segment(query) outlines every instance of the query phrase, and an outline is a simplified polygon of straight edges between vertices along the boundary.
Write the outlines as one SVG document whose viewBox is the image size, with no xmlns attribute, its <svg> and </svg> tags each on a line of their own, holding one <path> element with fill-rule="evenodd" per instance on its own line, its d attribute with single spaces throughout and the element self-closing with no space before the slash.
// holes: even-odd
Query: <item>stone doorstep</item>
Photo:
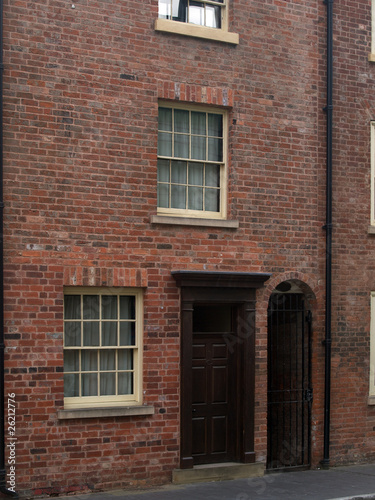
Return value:
<svg viewBox="0 0 375 500">
<path fill-rule="evenodd" d="M 193 466 L 193 469 L 174 469 L 172 477 L 172 482 L 175 484 L 185 484 L 201 482 L 218 481 L 230 480 L 253 477 L 259 477 L 264 475 L 265 468 L 264 463 L 240 464 L 240 463 L 232 463 L 213 464 Z"/>
</svg>

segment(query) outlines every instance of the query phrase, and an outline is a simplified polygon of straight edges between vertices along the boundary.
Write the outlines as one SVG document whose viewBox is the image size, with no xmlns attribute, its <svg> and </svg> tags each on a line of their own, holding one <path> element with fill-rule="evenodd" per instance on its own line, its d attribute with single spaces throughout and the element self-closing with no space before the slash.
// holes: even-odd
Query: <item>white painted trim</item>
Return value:
<svg viewBox="0 0 375 500">
<path fill-rule="evenodd" d="M 222 228 L 237 229 L 239 226 L 239 221 L 235 220 L 212 219 L 202 218 L 178 217 L 166 215 L 152 215 L 149 221 L 153 224 L 159 224 L 180 225 L 201 227 Z"/>
<path fill-rule="evenodd" d="M 220 165 L 220 211 L 216 212 L 169 208 L 157 207 L 157 216 L 168 216 L 178 218 L 201 219 L 226 220 L 227 216 L 227 201 L 228 179 L 228 151 L 229 129 L 229 123 L 228 110 L 223 108 L 187 103 L 165 101 L 159 99 L 159 108 L 181 109 L 188 111 L 198 111 L 210 114 L 216 114 L 221 116 L 223 121 L 223 157 L 221 162 L 195 160 L 187 158 L 177 158 L 172 155 L 171 157 L 158 156 L 158 158 L 173 159 L 180 159 L 187 162 L 192 161 L 209 164 Z"/>
<path fill-rule="evenodd" d="M 130 395 L 106 396 L 102 396 L 64 397 L 64 408 L 67 410 L 96 408 L 117 407 L 122 407 L 125 405 L 137 406 L 142 405 L 143 371 L 143 317 L 144 313 L 142 289 L 138 288 L 110 287 L 73 287 L 69 286 L 64 288 L 64 296 L 77 294 L 104 295 L 112 294 L 117 296 L 126 295 L 135 297 L 135 317 L 136 339 L 135 346 L 128 347 L 134 352 L 134 393 Z M 90 349 L 90 346 L 72 346 L 68 347 L 64 346 L 64 349 Z M 93 349 L 100 350 L 101 346 L 94 346 Z M 118 349 L 121 347 L 109 346 L 113 349 Z"/>
<path fill-rule="evenodd" d="M 69 419 L 86 418 L 96 418 L 115 417 L 128 416 L 149 415 L 153 415 L 155 411 L 154 407 L 150 406 L 141 406 L 133 406 L 114 408 L 116 407 L 106 408 L 91 408 L 81 409 L 59 410 L 57 414 L 58 419 L 63 420 Z"/>
<path fill-rule="evenodd" d="M 371 227 L 375 227 L 375 121 L 372 121 L 371 124 L 371 176 L 370 180 L 371 186 L 371 208 L 370 221 Z"/>
<path fill-rule="evenodd" d="M 371 312 L 370 335 L 370 364 L 369 385 L 369 397 L 368 404 L 375 404 L 375 290 L 371 294 Z"/>
<path fill-rule="evenodd" d="M 235 45 L 239 44 L 239 35 L 236 33 L 229 32 L 222 29 L 210 28 L 181 22 L 158 18 L 155 21 L 155 25 L 154 27 L 156 31 L 167 32 L 187 36 L 195 37 L 229 43 Z"/>
<path fill-rule="evenodd" d="M 369 60 L 371 61 L 375 61 L 375 0 L 371 0 L 371 53 L 369 56 Z"/>
</svg>

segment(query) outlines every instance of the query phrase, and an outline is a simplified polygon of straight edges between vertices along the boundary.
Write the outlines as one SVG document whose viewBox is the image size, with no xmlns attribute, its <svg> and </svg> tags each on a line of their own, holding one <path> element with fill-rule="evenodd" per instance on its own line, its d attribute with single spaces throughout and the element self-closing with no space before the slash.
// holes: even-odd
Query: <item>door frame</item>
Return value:
<svg viewBox="0 0 375 500">
<path fill-rule="evenodd" d="M 237 310 L 235 335 L 232 346 L 238 344 L 240 356 L 237 390 L 237 416 L 238 422 L 236 436 L 237 461 L 244 463 L 255 463 L 254 438 L 255 373 L 255 297 L 256 289 L 262 287 L 264 283 L 271 275 L 267 273 L 244 273 L 184 271 L 173 271 L 172 275 L 181 290 L 181 423 L 181 429 L 180 468 L 185 469 L 194 467 L 194 461 L 192 454 L 192 349 L 193 311 L 194 303 L 225 303 L 235 305 Z"/>
</svg>

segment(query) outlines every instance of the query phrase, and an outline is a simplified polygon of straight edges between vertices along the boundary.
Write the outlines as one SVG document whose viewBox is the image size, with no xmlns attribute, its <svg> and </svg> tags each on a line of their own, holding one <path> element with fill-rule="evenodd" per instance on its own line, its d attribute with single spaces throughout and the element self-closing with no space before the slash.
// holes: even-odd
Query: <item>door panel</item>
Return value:
<svg viewBox="0 0 375 500">
<path fill-rule="evenodd" d="M 212 366 L 212 404 L 222 403 L 226 403 L 228 400 L 228 370 L 226 366 Z"/>
<path fill-rule="evenodd" d="M 192 428 L 193 456 L 195 464 L 212 463 L 234 460 L 236 447 L 236 417 L 235 390 L 231 390 L 231 386 L 236 386 L 235 371 L 233 367 L 233 357 L 229 351 L 225 333 L 193 332 L 193 350 L 192 369 L 193 377 L 192 400 Z"/>
</svg>

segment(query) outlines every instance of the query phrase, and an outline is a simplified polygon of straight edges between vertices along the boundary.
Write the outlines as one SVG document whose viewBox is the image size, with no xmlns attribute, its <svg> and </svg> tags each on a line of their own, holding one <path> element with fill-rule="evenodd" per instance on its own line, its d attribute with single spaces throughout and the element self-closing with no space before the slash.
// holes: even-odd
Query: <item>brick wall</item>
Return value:
<svg viewBox="0 0 375 500">
<path fill-rule="evenodd" d="M 333 286 L 334 301 L 332 371 L 332 452 L 335 462 L 343 463 L 374 459 L 374 407 L 367 406 L 369 371 L 369 354 L 370 292 L 375 288 L 374 259 L 374 235 L 367 232 L 370 220 L 370 120 L 374 120 L 374 105 L 369 97 L 373 92 L 375 64 L 367 61 L 367 56 L 370 52 L 371 32 L 370 28 L 371 16 L 370 2 L 340 1 L 335 7 L 335 27 L 336 31 L 334 53 L 335 66 L 334 81 L 334 187 Z"/>
<path fill-rule="evenodd" d="M 325 120 L 322 108 L 325 103 L 325 7 L 314 1 L 231 1 L 230 30 L 240 34 L 239 46 L 157 32 L 153 28 L 158 11 L 157 0 L 110 0 L 106 2 L 79 0 L 73 4 L 56 0 L 4 2 L 5 117 L 5 249 L 6 389 L 17 394 L 17 489 L 37 493 L 116 487 L 167 482 L 179 462 L 179 374 L 180 358 L 179 291 L 170 273 L 175 269 L 274 273 L 269 285 L 258 294 L 256 376 L 256 459 L 266 461 L 267 303 L 274 286 L 289 278 L 306 283 L 314 294 L 314 350 L 313 465 L 322 458 L 324 358 L 324 246 Z M 334 326 L 332 404 L 332 462 L 360 461 L 371 457 L 375 411 L 367 407 L 369 324 L 369 291 L 374 288 L 373 238 L 367 234 L 369 215 L 369 122 L 373 113 L 370 95 L 375 67 L 366 61 L 370 40 L 370 2 L 335 1 L 334 268 Z M 63 286 L 144 286 L 144 402 L 156 408 L 154 416 L 58 421 L 56 412 L 63 407 Z M 239 229 L 197 227 L 151 223 L 151 216 L 156 214 L 157 99 L 220 106 L 229 111 L 228 218 L 239 221 Z"/>
</svg>

